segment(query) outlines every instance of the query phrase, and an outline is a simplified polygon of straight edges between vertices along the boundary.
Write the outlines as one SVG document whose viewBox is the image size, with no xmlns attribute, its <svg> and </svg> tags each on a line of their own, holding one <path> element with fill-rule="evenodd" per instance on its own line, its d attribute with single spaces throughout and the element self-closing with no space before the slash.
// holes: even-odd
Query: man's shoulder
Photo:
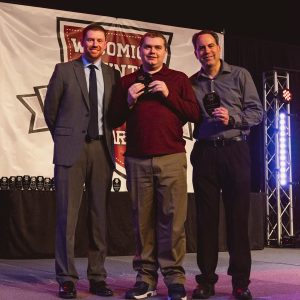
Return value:
<svg viewBox="0 0 300 300">
<path fill-rule="evenodd" d="M 164 63 L 162 71 L 163 72 L 166 74 L 176 74 L 178 76 L 187 76 L 183 71 L 177 70 L 170 68 L 166 65 Z"/>
<path fill-rule="evenodd" d="M 131 82 L 136 80 L 137 78 L 141 73 L 140 71 L 139 73 L 139 70 L 136 71 L 125 75 L 121 78 L 123 82 Z"/>
<path fill-rule="evenodd" d="M 234 65 L 229 64 L 225 62 L 223 62 L 223 70 L 230 72 L 241 73 L 249 73 L 249 72 L 245 67 Z"/>
<path fill-rule="evenodd" d="M 120 77 L 121 75 L 120 71 L 113 67 L 108 65 L 108 64 L 102 62 L 101 67 L 103 72 L 104 71 L 108 73 L 113 74 L 116 76 Z"/>
<path fill-rule="evenodd" d="M 60 62 L 56 64 L 56 67 L 59 68 L 65 69 L 74 67 L 76 65 L 80 65 L 80 64 L 82 65 L 81 61 L 77 59 L 78 60 L 73 60 L 65 62 Z"/>
</svg>

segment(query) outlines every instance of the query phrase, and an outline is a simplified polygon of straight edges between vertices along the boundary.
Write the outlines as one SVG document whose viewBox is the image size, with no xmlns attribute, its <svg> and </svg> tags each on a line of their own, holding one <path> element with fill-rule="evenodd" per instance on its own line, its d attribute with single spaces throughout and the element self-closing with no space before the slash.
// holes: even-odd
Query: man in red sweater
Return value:
<svg viewBox="0 0 300 300">
<path fill-rule="evenodd" d="M 127 176 L 127 187 L 132 198 L 133 220 L 136 243 L 136 252 L 133 262 L 133 268 L 137 273 L 136 282 L 133 288 L 127 291 L 125 299 L 141 299 L 156 295 L 156 287 L 158 279 L 158 269 L 160 269 L 167 287 L 169 300 L 186 300 L 186 292 L 184 287 L 185 279 L 185 272 L 182 264 L 186 249 L 185 230 L 184 226 L 187 210 L 187 188 L 186 171 L 187 165 L 182 126 L 188 121 L 195 122 L 199 121 L 200 115 L 200 109 L 188 78 L 184 73 L 169 69 L 164 63 L 164 59 L 167 53 L 167 43 L 165 38 L 162 34 L 155 32 L 149 32 L 144 35 L 140 42 L 140 56 L 143 63 L 139 70 L 122 78 L 112 103 L 111 112 L 112 125 L 116 128 L 126 122 L 126 143 L 125 164 Z"/>
</svg>

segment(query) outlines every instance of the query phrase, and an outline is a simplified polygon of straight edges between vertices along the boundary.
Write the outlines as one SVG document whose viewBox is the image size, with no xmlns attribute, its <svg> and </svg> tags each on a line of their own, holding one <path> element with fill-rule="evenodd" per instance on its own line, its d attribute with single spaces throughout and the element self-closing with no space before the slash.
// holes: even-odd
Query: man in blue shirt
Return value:
<svg viewBox="0 0 300 300">
<path fill-rule="evenodd" d="M 197 213 L 197 263 L 201 273 L 195 277 L 198 285 L 193 294 L 193 299 L 206 299 L 215 294 L 214 286 L 218 279 L 216 269 L 218 258 L 219 205 L 221 191 L 224 203 L 227 229 L 227 244 L 230 257 L 228 272 L 232 277 L 233 294 L 236 299 L 253 299 L 248 286 L 250 282 L 251 256 L 248 235 L 248 223 L 250 188 L 250 158 L 247 140 L 251 127 L 260 123 L 263 117 L 263 109 L 256 88 L 249 72 L 243 68 L 230 65 L 220 59 L 221 50 L 218 39 L 218 35 L 213 31 L 205 30 L 194 34 L 193 41 L 195 54 L 201 65 L 200 71 L 193 75 L 190 79 L 200 105 L 202 114 L 201 122 L 195 126 L 194 133 L 195 142 L 191 157 L 191 162 L 193 166 L 193 184 L 195 196 Z"/>
</svg>

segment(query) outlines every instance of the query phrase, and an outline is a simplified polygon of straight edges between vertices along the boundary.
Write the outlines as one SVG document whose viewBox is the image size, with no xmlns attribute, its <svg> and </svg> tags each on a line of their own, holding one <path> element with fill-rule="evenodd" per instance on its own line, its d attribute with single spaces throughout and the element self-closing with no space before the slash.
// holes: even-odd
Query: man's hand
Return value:
<svg viewBox="0 0 300 300">
<path fill-rule="evenodd" d="M 223 107 L 218 107 L 217 109 L 216 107 L 212 113 L 212 116 L 223 123 L 226 127 L 228 125 L 229 119 L 229 113 L 227 109 Z"/>
<path fill-rule="evenodd" d="M 149 85 L 150 86 L 148 86 L 151 93 L 161 92 L 162 93 L 164 97 L 168 97 L 169 93 L 168 87 L 166 86 L 165 82 L 157 80 L 150 82 Z"/>
<path fill-rule="evenodd" d="M 137 100 L 139 96 L 143 94 L 144 92 L 145 85 L 141 83 L 136 83 L 132 85 L 131 85 L 129 89 L 128 90 L 128 94 L 127 99 L 128 105 L 130 108 L 133 107 Z"/>
</svg>

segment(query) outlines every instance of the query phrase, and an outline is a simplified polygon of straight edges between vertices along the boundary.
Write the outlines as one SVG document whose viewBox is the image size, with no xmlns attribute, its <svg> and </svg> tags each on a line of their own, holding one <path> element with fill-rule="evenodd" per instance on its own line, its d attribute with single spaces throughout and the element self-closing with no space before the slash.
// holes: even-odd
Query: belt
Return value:
<svg viewBox="0 0 300 300">
<path fill-rule="evenodd" d="M 247 140 L 247 136 L 243 135 L 244 136 L 238 136 L 226 139 L 227 138 L 216 138 L 209 140 L 198 140 L 197 142 L 200 144 L 216 147 L 221 147 L 232 144 L 238 142 L 245 141 Z"/>
<path fill-rule="evenodd" d="M 90 142 L 99 140 L 100 141 L 104 140 L 104 135 L 99 135 L 93 138 L 92 138 L 87 135 L 86 134 L 85 140 L 87 143 L 91 143 Z"/>
</svg>

